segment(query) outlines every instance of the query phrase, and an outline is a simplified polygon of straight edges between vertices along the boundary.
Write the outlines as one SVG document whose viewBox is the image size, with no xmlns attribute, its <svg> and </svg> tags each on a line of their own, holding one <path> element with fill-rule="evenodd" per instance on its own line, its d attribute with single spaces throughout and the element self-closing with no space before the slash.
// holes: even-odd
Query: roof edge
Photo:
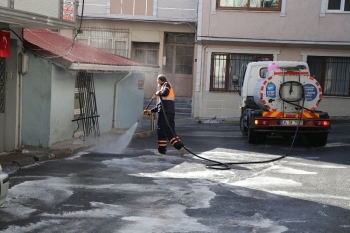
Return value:
<svg viewBox="0 0 350 233">
<path fill-rule="evenodd" d="M 73 63 L 67 68 L 71 71 L 87 70 L 91 71 L 106 72 L 111 72 L 126 71 L 145 72 L 153 72 L 158 73 L 160 69 L 159 68 L 159 67 L 136 66 L 119 66 L 90 64 L 74 63 Z"/>
</svg>

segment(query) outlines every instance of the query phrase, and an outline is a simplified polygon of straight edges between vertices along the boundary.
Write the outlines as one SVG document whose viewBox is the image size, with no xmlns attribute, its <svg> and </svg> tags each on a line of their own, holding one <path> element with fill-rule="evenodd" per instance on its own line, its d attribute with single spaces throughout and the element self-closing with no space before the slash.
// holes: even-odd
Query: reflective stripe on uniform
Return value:
<svg viewBox="0 0 350 233">
<path fill-rule="evenodd" d="M 165 140 L 158 140 L 158 145 L 161 146 L 167 146 L 167 141 Z"/>
<path fill-rule="evenodd" d="M 174 137 L 170 140 L 170 142 L 173 146 L 176 142 L 180 142 L 180 140 L 178 136 Z"/>
</svg>

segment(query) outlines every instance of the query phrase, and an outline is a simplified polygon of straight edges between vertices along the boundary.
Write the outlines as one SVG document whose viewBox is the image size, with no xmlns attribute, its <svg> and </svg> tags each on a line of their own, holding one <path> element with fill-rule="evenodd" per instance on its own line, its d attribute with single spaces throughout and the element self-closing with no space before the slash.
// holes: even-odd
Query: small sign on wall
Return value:
<svg viewBox="0 0 350 233">
<path fill-rule="evenodd" d="M 139 80 L 138 83 L 138 89 L 144 89 L 144 80 Z"/>
<path fill-rule="evenodd" d="M 63 5 L 63 19 L 69 21 L 74 21 L 74 5 L 73 1 L 69 0 L 64 0 Z"/>
</svg>

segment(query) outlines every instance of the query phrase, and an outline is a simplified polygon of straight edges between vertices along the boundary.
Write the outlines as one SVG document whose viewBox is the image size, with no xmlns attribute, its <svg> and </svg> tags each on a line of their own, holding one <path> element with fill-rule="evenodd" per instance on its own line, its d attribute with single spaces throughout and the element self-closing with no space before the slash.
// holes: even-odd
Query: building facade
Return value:
<svg viewBox="0 0 350 233">
<path fill-rule="evenodd" d="M 26 1 L 16 0 L 0 0 L 0 34 L 2 38 L 0 44 L 0 153 L 4 151 L 11 151 L 21 145 L 22 125 L 22 92 L 23 74 L 28 67 L 28 63 L 27 56 L 24 56 L 23 37 L 22 29 L 27 28 L 45 28 L 59 30 L 72 30 L 76 28 L 76 20 L 75 16 L 78 3 L 74 0 L 30 0 Z"/>
<path fill-rule="evenodd" d="M 111 0 L 85 0 L 84 9 L 80 6 L 78 11 L 79 17 L 82 21 L 81 34 L 78 35 L 77 39 L 82 42 L 110 52 L 128 57 L 144 63 L 156 65 L 160 67 L 159 73 L 164 73 L 174 88 L 176 96 L 186 98 L 191 100 L 193 92 L 193 76 L 195 68 L 196 41 L 196 34 L 197 12 L 198 0 L 145 0 L 133 1 Z M 157 90 L 157 85 L 156 78 L 158 73 L 146 74 L 144 89 L 146 99 L 150 98 Z M 60 33 L 65 33 L 64 30 Z"/>
<path fill-rule="evenodd" d="M 327 111 L 331 117 L 350 116 L 349 106 L 350 102 L 350 5 L 348 1 L 314 0 L 305 1 L 301 0 L 288 1 L 284 0 L 200 0 L 198 6 L 198 19 L 197 38 L 198 48 L 196 57 L 197 61 L 194 88 L 193 116 L 200 118 L 211 118 L 215 117 L 225 119 L 240 117 L 240 90 L 246 65 L 252 61 L 305 61 L 309 64 L 311 75 L 315 76 L 323 88 L 323 98 L 318 110 Z"/>
</svg>

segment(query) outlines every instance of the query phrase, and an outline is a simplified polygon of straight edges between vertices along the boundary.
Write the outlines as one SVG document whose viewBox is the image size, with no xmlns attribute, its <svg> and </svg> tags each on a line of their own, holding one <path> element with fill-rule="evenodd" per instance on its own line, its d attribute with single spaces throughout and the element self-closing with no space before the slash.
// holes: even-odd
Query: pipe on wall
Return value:
<svg viewBox="0 0 350 233">
<path fill-rule="evenodd" d="M 132 72 L 128 72 L 128 74 L 127 74 L 121 79 L 116 82 L 115 87 L 114 97 L 113 112 L 113 118 L 112 127 L 115 128 L 116 128 L 116 121 L 117 105 L 118 93 L 119 85 L 125 80 L 132 74 Z"/>
</svg>

